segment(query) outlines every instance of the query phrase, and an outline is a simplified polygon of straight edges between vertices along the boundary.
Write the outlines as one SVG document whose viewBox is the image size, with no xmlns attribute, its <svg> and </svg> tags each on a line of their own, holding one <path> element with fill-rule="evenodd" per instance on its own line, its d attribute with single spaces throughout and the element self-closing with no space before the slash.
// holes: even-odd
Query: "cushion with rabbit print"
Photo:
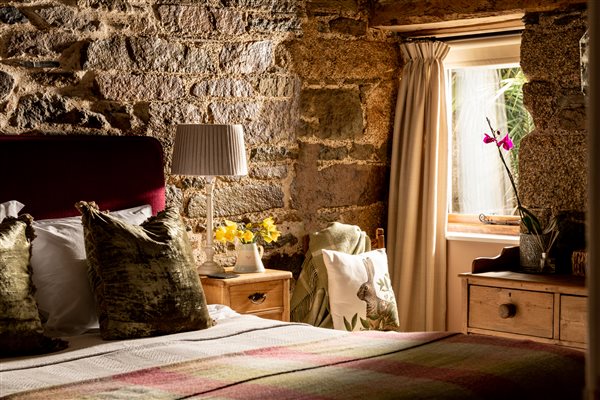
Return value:
<svg viewBox="0 0 600 400">
<path fill-rule="evenodd" d="M 355 255 L 329 250 L 323 250 L 323 258 L 327 271 L 330 308 L 335 329 L 352 331 L 357 330 L 398 330 L 399 324 L 397 306 L 388 271 L 387 256 L 384 249 L 375 250 Z"/>
</svg>

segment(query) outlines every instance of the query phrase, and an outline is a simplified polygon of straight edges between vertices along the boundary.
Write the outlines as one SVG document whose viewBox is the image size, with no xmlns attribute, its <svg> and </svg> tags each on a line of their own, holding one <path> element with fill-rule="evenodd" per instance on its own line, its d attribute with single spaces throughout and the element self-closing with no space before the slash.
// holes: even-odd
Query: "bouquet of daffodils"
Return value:
<svg viewBox="0 0 600 400">
<path fill-rule="evenodd" d="M 218 226 L 215 230 L 215 240 L 219 241 L 223 243 L 229 242 L 233 243 L 237 239 L 244 244 L 254 243 L 261 240 L 268 244 L 277 241 L 281 233 L 277 229 L 272 217 L 269 217 L 259 222 L 237 223 L 229 220 L 225 220 L 223 225 Z"/>
</svg>

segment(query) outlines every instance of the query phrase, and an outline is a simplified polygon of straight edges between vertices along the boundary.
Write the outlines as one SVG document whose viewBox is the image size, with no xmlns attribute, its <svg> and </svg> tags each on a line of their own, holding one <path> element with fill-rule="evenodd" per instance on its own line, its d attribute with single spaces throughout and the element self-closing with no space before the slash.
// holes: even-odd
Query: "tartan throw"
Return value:
<svg viewBox="0 0 600 400">
<path fill-rule="evenodd" d="M 509 398 L 548 399 L 580 399 L 584 384 L 584 353 L 577 350 L 525 341 L 444 332 L 412 333 L 365 331 L 352 333 L 342 332 L 335 335 L 322 335 L 319 339 L 284 345 L 259 347 L 227 354 L 149 368 L 122 374 L 7 396 L 11 399 L 210 399 L 419 399 L 505 399 Z M 281 324 L 260 329 L 264 335 L 282 334 Z M 201 346 L 217 345 L 209 341 L 202 341 Z"/>
</svg>

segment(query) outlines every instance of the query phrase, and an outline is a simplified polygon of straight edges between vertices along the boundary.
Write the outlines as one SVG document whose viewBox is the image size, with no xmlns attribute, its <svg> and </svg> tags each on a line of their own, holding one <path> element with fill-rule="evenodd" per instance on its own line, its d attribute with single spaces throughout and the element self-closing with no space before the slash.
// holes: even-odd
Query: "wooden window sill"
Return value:
<svg viewBox="0 0 600 400">
<path fill-rule="evenodd" d="M 499 223 L 497 224 L 485 224 L 480 221 L 478 215 L 452 214 L 448 214 L 447 232 L 455 233 L 485 234 L 490 235 L 519 236 L 519 225 L 513 225 L 508 223 L 514 223 L 518 221 L 518 217 L 508 216 L 494 216 L 493 219 Z"/>
</svg>

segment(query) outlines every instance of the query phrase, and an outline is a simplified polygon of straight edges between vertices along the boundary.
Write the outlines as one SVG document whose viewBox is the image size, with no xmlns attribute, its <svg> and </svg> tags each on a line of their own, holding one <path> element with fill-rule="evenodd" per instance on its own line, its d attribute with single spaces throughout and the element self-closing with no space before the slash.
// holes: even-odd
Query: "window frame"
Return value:
<svg viewBox="0 0 600 400">
<path fill-rule="evenodd" d="M 493 66 L 500 68 L 520 65 L 520 54 L 521 32 L 516 33 L 512 32 L 508 34 L 504 34 L 486 37 L 461 39 L 446 42 L 450 47 L 450 51 L 444 61 L 444 67 L 447 73 L 452 69 L 472 67 Z M 520 231 L 519 223 L 521 217 L 513 215 L 496 215 L 492 216 L 493 223 L 489 224 L 484 223 L 479 220 L 479 215 L 451 213 L 448 206 L 446 211 L 447 215 L 446 222 L 446 233 L 460 233 L 490 235 L 518 236 Z M 452 167 L 452 154 L 449 146 L 448 168 L 448 191 L 447 196 L 451 198 Z M 449 139 L 449 145 L 452 139 L 450 129 L 448 129 Z"/>
</svg>

